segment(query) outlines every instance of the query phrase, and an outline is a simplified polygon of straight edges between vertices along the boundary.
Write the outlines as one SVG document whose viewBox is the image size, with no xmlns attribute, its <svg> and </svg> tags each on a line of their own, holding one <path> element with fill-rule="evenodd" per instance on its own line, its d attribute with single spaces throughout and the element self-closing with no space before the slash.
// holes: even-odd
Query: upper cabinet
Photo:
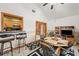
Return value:
<svg viewBox="0 0 79 59">
<path fill-rule="evenodd" d="M 40 21 L 36 21 L 36 35 L 45 35 L 46 37 L 47 33 L 47 23 L 41 22 Z"/>
<path fill-rule="evenodd" d="M 1 31 L 14 31 L 21 30 L 22 32 L 23 28 L 23 17 L 11 14 L 7 13 L 1 12 Z"/>
</svg>

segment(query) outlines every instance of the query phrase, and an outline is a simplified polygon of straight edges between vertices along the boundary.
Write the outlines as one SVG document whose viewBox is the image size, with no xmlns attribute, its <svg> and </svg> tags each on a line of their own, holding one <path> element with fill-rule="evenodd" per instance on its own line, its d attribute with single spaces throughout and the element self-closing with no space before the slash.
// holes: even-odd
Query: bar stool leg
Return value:
<svg viewBox="0 0 79 59">
<path fill-rule="evenodd" d="M 12 42 L 10 41 L 11 53 L 12 57 L 13 55 L 13 51 Z"/>
<path fill-rule="evenodd" d="M 26 51 L 26 42 L 25 37 L 23 41 L 25 48 Z"/>
<path fill-rule="evenodd" d="M 18 53 L 20 53 L 20 42 L 21 40 L 19 38 L 18 43 L 19 49 Z"/>
<path fill-rule="evenodd" d="M 1 43 L 1 55 L 3 55 L 3 53 L 4 43 Z"/>
</svg>

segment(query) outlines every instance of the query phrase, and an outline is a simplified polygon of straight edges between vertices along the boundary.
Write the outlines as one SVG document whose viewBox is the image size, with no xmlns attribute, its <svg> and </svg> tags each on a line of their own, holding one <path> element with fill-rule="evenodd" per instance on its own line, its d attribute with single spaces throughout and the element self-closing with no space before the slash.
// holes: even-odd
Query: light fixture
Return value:
<svg viewBox="0 0 79 59">
<path fill-rule="evenodd" d="M 36 12 L 33 8 L 32 11 L 34 14 Z"/>
<path fill-rule="evenodd" d="M 51 9 L 50 7 L 51 11 L 52 10 L 54 6 L 54 3 L 50 3 Z M 49 4 L 49 3 L 44 3 L 43 6 L 45 6 Z M 61 3 L 59 4 L 63 4 L 65 3 Z"/>
</svg>

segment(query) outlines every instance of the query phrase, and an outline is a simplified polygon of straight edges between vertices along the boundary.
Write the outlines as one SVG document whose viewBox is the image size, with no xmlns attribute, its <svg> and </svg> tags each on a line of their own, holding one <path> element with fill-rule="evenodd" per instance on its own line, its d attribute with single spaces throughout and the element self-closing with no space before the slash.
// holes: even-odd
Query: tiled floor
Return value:
<svg viewBox="0 0 79 59">
<path fill-rule="evenodd" d="M 76 49 L 74 49 L 75 51 L 75 55 L 78 56 L 79 56 L 79 45 L 73 47 Z"/>
<path fill-rule="evenodd" d="M 19 54 L 18 50 L 19 52 L 18 48 L 17 50 L 14 50 L 13 55 L 14 56 L 27 56 L 27 55 L 30 51 L 28 48 L 28 46 L 26 50 L 25 51 L 25 47 L 24 47 L 22 48 L 21 49 Z M 78 53 L 79 46 L 74 46 L 75 56 L 79 56 L 79 51 Z M 10 56 L 11 54 L 11 52 L 4 54 L 4 56 Z"/>
<path fill-rule="evenodd" d="M 13 51 L 13 56 L 26 56 L 28 52 L 29 54 L 30 51 L 27 47 L 26 51 L 24 46 L 23 48 L 20 48 L 20 52 L 19 54 L 19 49 Z M 11 56 L 11 52 L 4 54 L 4 56 Z"/>
</svg>

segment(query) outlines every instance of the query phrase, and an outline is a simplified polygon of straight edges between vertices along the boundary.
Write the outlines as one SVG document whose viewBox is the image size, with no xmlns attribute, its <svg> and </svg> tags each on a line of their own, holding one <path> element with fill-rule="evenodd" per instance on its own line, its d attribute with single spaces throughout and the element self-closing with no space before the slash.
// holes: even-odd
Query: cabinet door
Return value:
<svg viewBox="0 0 79 59">
<path fill-rule="evenodd" d="M 47 24 L 45 23 L 43 23 L 43 32 L 46 37 L 47 34 Z"/>
<path fill-rule="evenodd" d="M 37 21 L 36 24 L 36 35 L 41 35 L 41 34 L 46 36 L 47 34 L 47 23 L 45 23 Z"/>
<path fill-rule="evenodd" d="M 36 35 L 40 35 L 41 29 L 41 24 L 38 20 L 36 23 Z"/>
</svg>

